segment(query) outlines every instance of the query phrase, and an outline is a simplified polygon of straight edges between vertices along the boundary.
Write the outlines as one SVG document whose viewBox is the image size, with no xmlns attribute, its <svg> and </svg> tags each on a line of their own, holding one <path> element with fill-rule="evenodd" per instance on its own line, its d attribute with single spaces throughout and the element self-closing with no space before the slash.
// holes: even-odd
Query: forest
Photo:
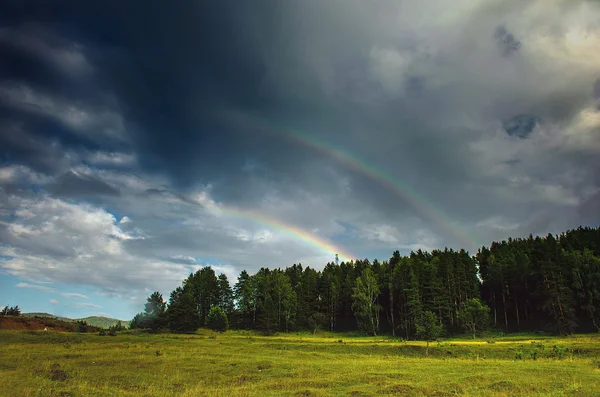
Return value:
<svg viewBox="0 0 600 397">
<path fill-rule="evenodd" d="M 446 249 L 429 252 L 418 250 L 404 257 L 397 251 L 386 261 L 364 259 L 338 263 L 327 263 L 321 271 L 297 263 L 284 269 L 261 268 L 255 275 L 242 270 L 233 286 L 224 274 L 217 275 L 212 268 L 207 266 L 190 275 L 170 295 L 167 304 L 159 292 L 153 293 L 148 299 L 143 312 L 133 318 L 131 328 L 169 329 L 174 332 L 190 332 L 202 327 L 224 330 L 228 328 L 260 330 L 268 334 L 302 330 L 361 331 L 369 335 L 388 334 L 408 339 L 424 337 L 437 326 L 449 336 L 465 332 L 476 335 L 487 329 L 505 332 L 546 332 L 560 335 L 600 331 L 600 228 L 581 227 L 555 236 L 519 238 L 493 243 L 488 247 L 483 247 L 473 256 L 463 250 Z"/>
</svg>

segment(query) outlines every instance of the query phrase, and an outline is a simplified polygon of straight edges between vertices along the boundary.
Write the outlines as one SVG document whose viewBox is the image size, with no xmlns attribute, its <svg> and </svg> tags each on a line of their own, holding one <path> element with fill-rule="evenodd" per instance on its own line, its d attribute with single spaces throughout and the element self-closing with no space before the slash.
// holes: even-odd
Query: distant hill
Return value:
<svg viewBox="0 0 600 397">
<path fill-rule="evenodd" d="M 73 319 L 65 317 L 57 316 L 49 313 L 39 312 L 34 312 L 30 313 L 24 313 L 21 315 L 28 317 L 36 317 L 51 318 L 63 321 L 70 322 L 75 322 L 79 320 L 85 321 L 90 325 L 95 327 L 104 328 L 108 328 L 116 325 L 119 321 L 125 327 L 129 326 L 130 321 L 126 321 L 117 319 L 99 316 L 89 316 L 89 317 Z"/>
<path fill-rule="evenodd" d="M 65 321 L 49 316 L 40 316 L 36 317 L 22 316 L 7 316 L 0 316 L 0 329 L 5 330 L 34 330 L 38 331 L 45 330 L 49 330 L 63 332 L 79 332 L 79 327 L 73 320 Z M 101 328 L 89 325 L 86 328 L 85 332 L 98 332 Z"/>
<path fill-rule="evenodd" d="M 22 316 L 29 317 L 45 317 L 52 318 L 63 321 L 76 321 L 74 320 L 66 317 L 58 316 L 48 313 L 40 312 L 33 312 L 31 313 L 22 313 Z"/>
<path fill-rule="evenodd" d="M 97 327 L 104 328 L 108 328 L 116 325 L 120 322 L 124 327 L 128 327 L 130 322 L 131 321 L 125 321 L 117 319 L 99 316 L 89 316 L 91 317 L 86 317 L 78 320 L 84 320 L 90 325 Z"/>
</svg>

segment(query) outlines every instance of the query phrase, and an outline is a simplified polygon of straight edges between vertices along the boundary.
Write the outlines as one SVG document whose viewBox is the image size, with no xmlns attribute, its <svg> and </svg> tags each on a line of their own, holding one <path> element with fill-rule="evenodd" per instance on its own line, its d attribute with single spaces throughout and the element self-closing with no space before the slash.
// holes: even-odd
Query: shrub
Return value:
<svg viewBox="0 0 600 397">
<path fill-rule="evenodd" d="M 554 356 L 560 360 L 564 359 L 569 351 L 570 350 L 566 347 L 558 345 L 554 345 L 553 350 Z"/>
<path fill-rule="evenodd" d="M 81 332 L 83 333 L 87 331 L 87 329 L 88 325 L 86 321 L 82 320 L 78 320 L 76 323 L 77 327 L 77 332 Z"/>
</svg>

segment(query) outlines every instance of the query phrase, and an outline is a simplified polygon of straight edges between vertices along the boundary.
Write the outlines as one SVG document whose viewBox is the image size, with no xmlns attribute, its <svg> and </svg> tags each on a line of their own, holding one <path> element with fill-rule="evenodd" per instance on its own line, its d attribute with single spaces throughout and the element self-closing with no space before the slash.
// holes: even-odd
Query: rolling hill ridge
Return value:
<svg viewBox="0 0 600 397">
<path fill-rule="evenodd" d="M 85 321 L 90 325 L 95 327 L 104 328 L 108 328 L 116 325 L 119 321 L 123 326 L 128 327 L 130 322 L 129 320 L 122 320 L 100 316 L 90 316 L 82 318 L 78 318 L 74 319 L 66 317 L 58 316 L 49 313 L 39 312 L 33 312 L 29 313 L 24 313 L 21 315 L 28 317 L 46 317 L 68 322 Z"/>
</svg>

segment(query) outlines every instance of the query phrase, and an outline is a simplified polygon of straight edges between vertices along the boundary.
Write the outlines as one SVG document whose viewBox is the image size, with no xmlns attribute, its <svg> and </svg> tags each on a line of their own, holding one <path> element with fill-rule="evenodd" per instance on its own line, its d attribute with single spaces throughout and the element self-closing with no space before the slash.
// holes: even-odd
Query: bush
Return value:
<svg viewBox="0 0 600 397">
<path fill-rule="evenodd" d="M 79 320 L 76 322 L 77 328 L 77 332 L 80 332 L 85 333 L 87 330 L 87 326 L 88 328 L 87 322 L 83 320 Z"/>
<path fill-rule="evenodd" d="M 166 314 L 157 315 L 151 314 L 141 313 L 137 313 L 129 324 L 129 329 L 150 329 L 156 331 L 166 326 Z M 120 322 L 116 325 L 118 331 L 124 328 Z"/>
<path fill-rule="evenodd" d="M 567 347 L 558 345 L 554 345 L 553 350 L 554 356 L 560 360 L 564 359 L 567 355 L 569 351 L 569 350 Z"/>
<path fill-rule="evenodd" d="M 208 315 L 207 320 L 207 326 L 211 329 L 215 331 L 223 332 L 228 329 L 228 321 L 227 316 L 225 312 L 221 307 L 217 306 L 212 306 Z"/>
</svg>

